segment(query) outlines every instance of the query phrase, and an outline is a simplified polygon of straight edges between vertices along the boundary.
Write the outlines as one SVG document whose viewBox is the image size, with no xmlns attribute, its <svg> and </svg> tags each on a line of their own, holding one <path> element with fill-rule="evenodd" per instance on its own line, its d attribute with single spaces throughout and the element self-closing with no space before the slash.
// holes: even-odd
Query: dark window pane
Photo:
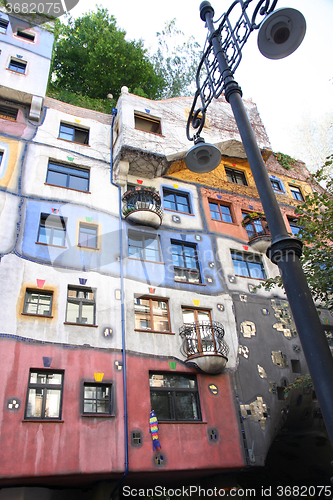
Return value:
<svg viewBox="0 0 333 500">
<path fill-rule="evenodd" d="M 194 393 L 180 392 L 176 392 L 176 406 L 177 420 L 198 420 L 199 416 L 196 399 L 196 394 Z"/>
<path fill-rule="evenodd" d="M 151 407 L 155 412 L 156 416 L 158 420 L 174 420 L 175 418 L 173 406 L 173 400 L 171 392 L 157 392 L 151 391 Z"/>
<path fill-rule="evenodd" d="M 75 175 L 74 174 L 69 176 L 69 182 L 68 186 L 69 188 L 78 190 L 83 191 L 88 191 L 89 185 L 89 180 Z"/>
</svg>

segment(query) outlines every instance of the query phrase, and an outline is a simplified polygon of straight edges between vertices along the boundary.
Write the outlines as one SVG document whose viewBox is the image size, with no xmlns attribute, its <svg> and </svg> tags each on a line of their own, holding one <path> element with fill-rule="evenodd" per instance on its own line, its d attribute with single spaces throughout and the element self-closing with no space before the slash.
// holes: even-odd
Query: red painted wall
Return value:
<svg viewBox="0 0 333 500">
<path fill-rule="evenodd" d="M 129 444 L 129 463 L 130 471 L 140 471 L 206 469 L 223 469 L 240 468 L 245 465 L 237 417 L 230 380 L 229 373 L 212 376 L 200 374 L 195 369 L 188 369 L 182 362 L 177 362 L 176 370 L 171 370 L 168 360 L 156 357 L 146 357 L 130 354 L 127 357 L 128 405 L 129 429 L 140 429 L 143 433 L 143 444 L 139 449 Z M 159 439 L 162 449 L 153 451 L 152 439 L 149 433 L 150 400 L 149 371 L 162 371 L 172 373 L 196 373 L 198 386 L 202 417 L 202 422 L 188 423 L 159 423 Z M 213 444 L 209 442 L 207 430 L 211 427 L 217 428 L 219 435 L 219 440 Z M 156 451 L 162 453 L 165 464 L 161 467 L 157 467 L 154 462 Z M 212 383 L 218 387 L 218 394 L 214 396 L 207 387 Z"/>
<path fill-rule="evenodd" d="M 0 360 L 1 372 L 0 395 L 3 411 L 0 417 L 1 446 L 0 451 L 0 477 L 4 478 L 19 477 L 97 473 L 124 472 L 123 409 L 122 373 L 114 365 L 115 360 L 122 360 L 122 354 L 89 348 L 67 348 L 63 346 L 16 340 L 0 337 Z M 42 422 L 24 421 L 25 406 L 30 367 L 43 369 L 43 356 L 52 357 L 51 369 L 64 370 L 64 377 L 62 422 Z M 81 403 L 80 398 L 83 382 L 94 382 L 94 372 L 104 373 L 103 382 L 111 382 L 115 384 L 114 418 L 98 417 L 81 417 Z M 8 397 L 20 399 L 20 408 L 16 411 L 7 409 Z"/>
</svg>

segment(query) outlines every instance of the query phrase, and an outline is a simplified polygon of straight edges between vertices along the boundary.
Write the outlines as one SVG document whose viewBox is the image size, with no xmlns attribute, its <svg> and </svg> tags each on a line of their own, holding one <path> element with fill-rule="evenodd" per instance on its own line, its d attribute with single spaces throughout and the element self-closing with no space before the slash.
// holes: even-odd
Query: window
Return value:
<svg viewBox="0 0 333 500">
<path fill-rule="evenodd" d="M 154 235 L 150 235 L 131 231 L 128 236 L 129 248 L 129 257 L 136 258 L 142 260 L 157 262 L 161 262 L 160 250 L 158 237 Z"/>
<path fill-rule="evenodd" d="M 99 240 L 97 238 L 98 234 L 98 230 L 97 226 L 92 225 L 88 224 L 80 223 L 79 228 L 79 243 L 78 241 L 79 246 L 81 246 L 89 248 L 93 248 L 97 249 L 98 247 L 97 241 Z"/>
<path fill-rule="evenodd" d="M 43 291 L 27 289 L 25 295 L 23 313 L 41 316 L 52 316 L 52 309 L 53 293 Z"/>
<path fill-rule="evenodd" d="M 85 325 L 95 325 L 95 293 L 92 288 L 84 287 L 80 287 L 68 286 L 67 307 L 66 322 L 69 323 Z"/>
<path fill-rule="evenodd" d="M 279 192 L 284 192 L 281 181 L 278 179 L 276 179 L 270 178 L 270 180 L 273 190 Z"/>
<path fill-rule="evenodd" d="M 212 219 L 225 222 L 233 223 L 233 221 L 230 208 L 229 206 L 218 203 L 213 202 L 209 202 L 209 206 Z"/>
<path fill-rule="evenodd" d="M 25 415 L 25 419 L 41 419 L 50 420 L 55 419 L 59 420 L 61 418 L 63 383 L 63 373 L 44 371 L 30 370 L 26 407 Z"/>
<path fill-rule="evenodd" d="M 301 228 L 301 227 L 297 225 L 297 219 L 290 219 L 288 218 L 289 225 L 293 236 L 296 237 L 298 234 Z"/>
<path fill-rule="evenodd" d="M 0 118 L 3 118 L 8 119 L 14 121 L 17 119 L 18 109 L 7 106 L 1 104 L 0 107 Z"/>
<path fill-rule="evenodd" d="M 24 74 L 26 70 L 27 63 L 24 61 L 18 60 L 11 58 L 8 69 L 12 70 L 19 73 Z"/>
<path fill-rule="evenodd" d="M 300 188 L 289 184 L 290 190 L 294 199 L 298 201 L 304 201 L 304 198 L 300 189 Z"/>
<path fill-rule="evenodd" d="M 1 165 L 3 157 L 4 152 L 2 151 L 0 151 L 0 165 Z"/>
<path fill-rule="evenodd" d="M 183 318 L 183 324 L 186 325 L 186 339 L 185 350 L 188 356 L 206 353 L 216 353 L 217 351 L 216 339 L 212 325 L 210 311 L 190 308 L 183 308 L 182 312 Z"/>
<path fill-rule="evenodd" d="M 166 420 L 181 421 L 197 421 L 201 420 L 201 416 L 199 400 L 196 377 L 194 375 L 164 374 L 150 373 L 149 381 L 150 385 L 151 408 L 154 409 L 158 421 Z"/>
<path fill-rule="evenodd" d="M 152 117 L 153 116 L 143 114 L 135 113 L 134 112 L 135 128 L 143 131 L 155 133 L 160 135 L 162 134 L 161 127 L 160 119 Z"/>
<path fill-rule="evenodd" d="M 225 167 L 227 178 L 228 181 L 231 182 L 247 186 L 247 182 L 246 180 L 245 173 L 242 171 L 235 170 L 227 167 Z"/>
<path fill-rule="evenodd" d="M 8 21 L 1 19 L 0 20 L 0 33 L 2 34 L 6 34 L 7 27 L 8 25 Z"/>
<path fill-rule="evenodd" d="M 35 34 L 34 33 L 29 31 L 30 30 L 22 30 L 18 29 L 16 33 L 16 36 L 24 39 L 25 40 L 32 42 L 34 42 L 35 38 Z"/>
<path fill-rule="evenodd" d="M 165 208 L 170 210 L 177 211 L 185 213 L 191 213 L 189 198 L 189 195 L 186 193 L 177 192 L 167 189 L 163 189 L 164 205 Z"/>
<path fill-rule="evenodd" d="M 143 297 L 141 298 L 135 298 L 134 302 L 135 322 L 135 328 L 139 330 L 162 332 L 170 332 L 170 322 L 169 318 L 168 301 L 156 298 L 153 299 L 149 297 Z"/>
<path fill-rule="evenodd" d="M 61 139 L 62 139 L 73 142 L 75 142 L 88 145 L 89 137 L 89 130 L 85 129 L 75 126 L 62 123 L 60 124 L 59 137 Z"/>
<path fill-rule="evenodd" d="M 249 239 L 254 238 L 257 236 L 261 236 L 266 234 L 270 234 L 267 224 L 266 220 L 261 218 L 257 218 L 259 219 L 250 219 L 244 226 L 247 232 Z M 242 213 L 243 219 L 249 214 L 244 212 Z"/>
<path fill-rule="evenodd" d="M 82 191 L 89 192 L 89 183 L 90 171 L 83 169 L 64 165 L 56 163 L 50 161 L 48 167 L 47 175 L 46 179 L 46 183 L 57 186 Z"/>
<path fill-rule="evenodd" d="M 66 220 L 62 217 L 52 215 L 43 213 L 41 215 L 39 229 L 38 233 L 37 242 L 49 245 L 60 246 L 65 246 L 66 230 Z"/>
<path fill-rule="evenodd" d="M 265 273 L 263 264 L 260 257 L 254 253 L 252 254 L 239 253 L 235 251 L 231 251 L 231 255 L 234 267 L 235 274 L 239 276 L 254 278 L 259 279 L 265 279 Z"/>
<path fill-rule="evenodd" d="M 196 245 L 171 241 L 171 246 L 173 265 L 174 265 L 175 279 L 177 281 L 196 283 L 201 283 L 201 279 L 198 262 Z"/>
<path fill-rule="evenodd" d="M 88 383 L 84 383 L 83 410 L 83 414 L 98 414 L 111 415 L 111 385 L 105 384 Z"/>
</svg>

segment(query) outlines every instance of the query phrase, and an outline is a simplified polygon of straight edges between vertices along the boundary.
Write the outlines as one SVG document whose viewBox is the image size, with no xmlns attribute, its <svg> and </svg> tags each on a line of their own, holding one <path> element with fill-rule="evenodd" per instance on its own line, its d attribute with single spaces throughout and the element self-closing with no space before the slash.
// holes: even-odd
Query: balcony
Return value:
<svg viewBox="0 0 333 500">
<path fill-rule="evenodd" d="M 228 360 L 229 347 L 223 339 L 225 333 L 222 324 L 214 321 L 210 322 L 185 323 L 180 329 L 179 333 L 183 341 L 181 348 L 182 355 L 186 358 L 185 363 L 194 363 L 202 372 L 212 374 L 220 374 L 224 369 Z"/>
<path fill-rule="evenodd" d="M 249 239 L 248 244 L 255 250 L 262 253 L 265 253 L 272 240 L 271 235 L 266 219 L 263 214 L 259 213 L 253 213 L 249 214 L 245 214 L 243 219 L 242 224 L 245 228 L 247 232 Z"/>
<path fill-rule="evenodd" d="M 163 212 L 161 206 L 161 199 L 158 192 L 154 188 L 144 187 L 140 186 L 126 192 L 122 197 L 123 205 L 122 213 L 124 218 L 129 220 L 134 223 L 149 226 L 156 229 L 162 224 Z"/>
</svg>

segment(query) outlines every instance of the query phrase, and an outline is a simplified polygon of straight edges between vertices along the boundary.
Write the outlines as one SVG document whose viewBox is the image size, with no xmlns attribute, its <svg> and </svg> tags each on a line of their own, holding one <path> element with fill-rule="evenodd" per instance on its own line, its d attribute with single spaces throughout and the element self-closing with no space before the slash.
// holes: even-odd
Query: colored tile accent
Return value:
<svg viewBox="0 0 333 500">
<path fill-rule="evenodd" d="M 144 183 L 143 182 L 143 180 L 138 180 L 137 178 L 137 183 L 140 184 Z"/>
<path fill-rule="evenodd" d="M 51 366 L 52 360 L 54 358 L 50 357 L 43 357 L 43 365 L 45 368 L 49 368 Z"/>
<path fill-rule="evenodd" d="M 169 364 L 169 366 L 171 370 L 175 370 L 177 366 L 177 362 L 173 361 L 170 361 Z"/>
<path fill-rule="evenodd" d="M 173 184 L 173 187 L 176 189 L 180 188 L 179 187 L 179 185 L 177 184 Z"/>
<path fill-rule="evenodd" d="M 150 287 L 149 289 L 149 293 L 152 294 L 156 293 L 155 292 L 155 288 Z"/>
<path fill-rule="evenodd" d="M 67 156 L 67 159 L 72 162 L 73 160 L 74 162 L 74 157 L 71 157 Z"/>
<path fill-rule="evenodd" d="M 199 306 L 200 304 L 200 300 L 196 299 L 192 299 L 193 303 L 195 306 Z"/>
<path fill-rule="evenodd" d="M 94 373 L 95 381 L 97 382 L 101 382 L 103 380 L 104 374 L 105 373 Z"/>
<path fill-rule="evenodd" d="M 79 283 L 82 285 L 86 285 L 87 281 L 87 279 L 83 278 L 79 278 Z"/>
<path fill-rule="evenodd" d="M 43 288 L 45 283 L 45 280 L 38 279 L 36 280 L 37 282 L 37 287 L 39 288 Z"/>
<path fill-rule="evenodd" d="M 92 220 L 92 217 L 87 217 L 85 218 L 87 222 L 92 222 L 93 218 Z"/>
<path fill-rule="evenodd" d="M 214 384 L 209 384 L 208 387 L 209 391 L 214 395 L 217 395 L 218 393 L 218 387 Z"/>
</svg>

